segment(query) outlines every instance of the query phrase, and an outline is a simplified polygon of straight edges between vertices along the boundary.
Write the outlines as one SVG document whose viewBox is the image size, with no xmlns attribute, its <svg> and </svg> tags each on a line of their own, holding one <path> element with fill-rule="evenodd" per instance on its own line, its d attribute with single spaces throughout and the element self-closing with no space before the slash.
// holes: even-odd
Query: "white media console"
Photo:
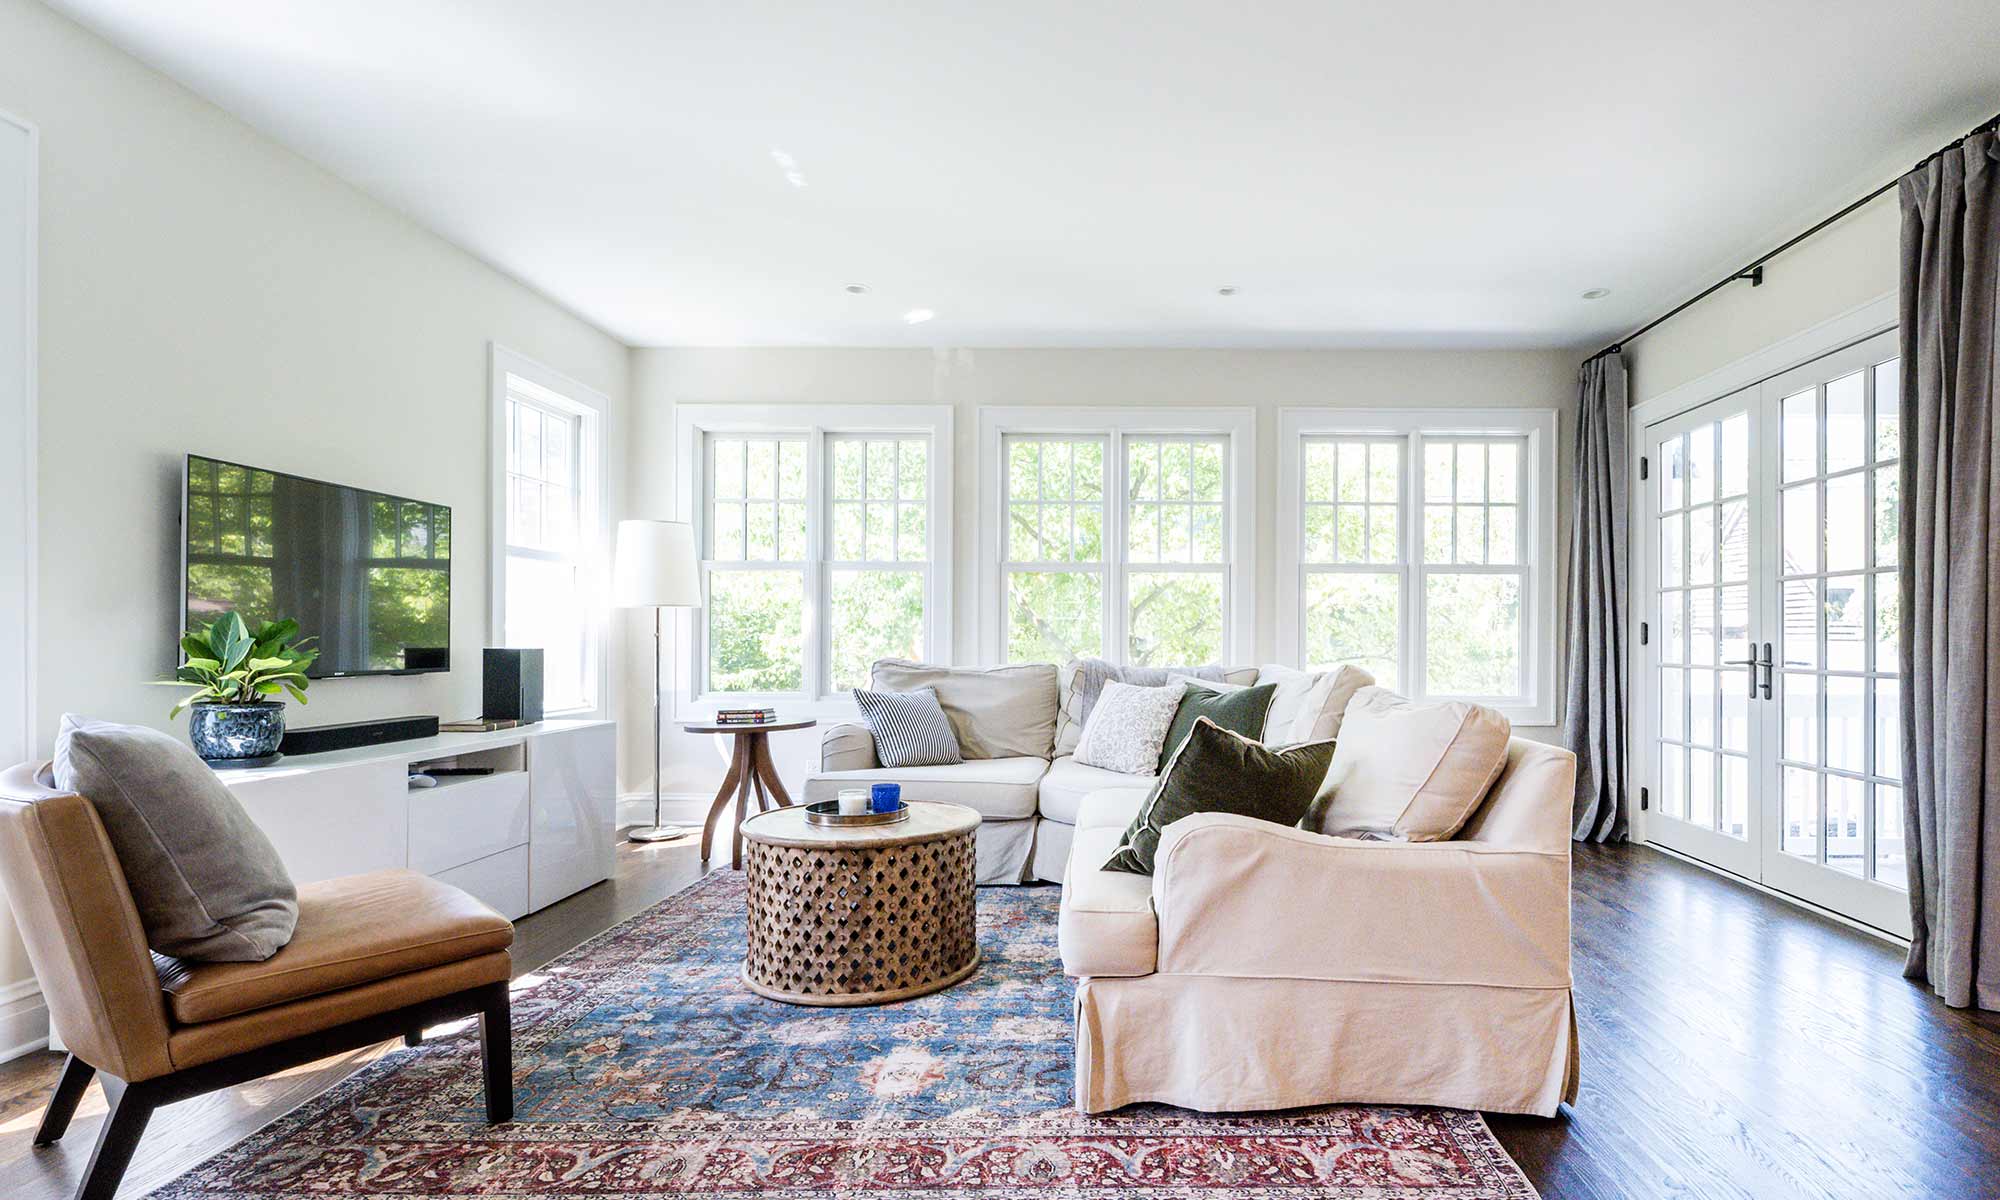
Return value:
<svg viewBox="0 0 2000 1200">
<path fill-rule="evenodd" d="M 310 755 L 293 755 L 270 767 L 217 772 L 273 842 L 295 881 L 302 883 L 389 867 L 407 867 L 457 885 L 513 920 L 609 877 L 615 844 L 615 725 L 602 721 L 549 721 L 491 733 L 462 733 Z M 407 781 L 412 769 L 437 766 L 490 767 L 491 774 L 440 776 L 436 788 L 412 788 Z"/>
</svg>

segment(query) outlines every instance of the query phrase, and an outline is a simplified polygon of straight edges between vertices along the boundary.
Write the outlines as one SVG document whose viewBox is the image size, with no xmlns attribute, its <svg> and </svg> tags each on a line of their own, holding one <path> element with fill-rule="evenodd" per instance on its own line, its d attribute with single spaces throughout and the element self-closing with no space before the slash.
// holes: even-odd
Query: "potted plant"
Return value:
<svg viewBox="0 0 2000 1200">
<path fill-rule="evenodd" d="M 302 704 L 306 703 L 307 667 L 317 658 L 317 650 L 306 649 L 295 620 L 265 622 L 253 634 L 238 613 L 231 611 L 184 635 L 180 645 L 187 658 L 168 685 L 194 689 L 171 709 L 170 719 L 191 708 L 189 739 L 198 755 L 216 766 L 268 760 L 276 755 L 285 728 L 284 705 L 274 698 L 285 692 Z"/>
</svg>

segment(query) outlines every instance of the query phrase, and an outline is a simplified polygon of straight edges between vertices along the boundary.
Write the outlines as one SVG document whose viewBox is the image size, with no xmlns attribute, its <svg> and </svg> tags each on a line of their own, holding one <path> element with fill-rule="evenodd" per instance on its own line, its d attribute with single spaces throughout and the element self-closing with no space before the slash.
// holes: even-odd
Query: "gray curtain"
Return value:
<svg viewBox="0 0 2000 1200">
<path fill-rule="evenodd" d="M 1627 659 L 1623 637 L 1627 610 L 1627 372 L 1621 353 L 1615 351 L 1586 361 L 1580 369 L 1567 609 L 1568 668 L 1563 740 L 1578 756 L 1572 835 L 1579 841 L 1624 840 L 1630 819 L 1627 791 Z"/>
<path fill-rule="evenodd" d="M 1901 647 L 1908 675 L 1902 734 L 1910 892 L 1914 934 L 1905 974 L 1926 981 L 1948 1005 L 2000 1009 L 2000 706 L 1992 684 L 2000 678 L 2000 633 L 1993 608 L 2000 599 L 2000 493 L 1996 493 L 1995 357 L 2000 344 L 2000 145 L 1992 132 L 1974 135 L 1901 179 L 1902 516 Z"/>
</svg>

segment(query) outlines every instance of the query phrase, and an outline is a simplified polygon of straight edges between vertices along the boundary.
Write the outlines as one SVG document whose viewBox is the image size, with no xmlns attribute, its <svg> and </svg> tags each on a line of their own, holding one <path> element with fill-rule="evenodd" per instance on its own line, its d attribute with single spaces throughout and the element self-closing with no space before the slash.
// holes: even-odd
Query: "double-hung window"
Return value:
<svg viewBox="0 0 2000 1200">
<path fill-rule="evenodd" d="M 495 481 L 494 498 L 495 550 L 492 623 L 500 645 L 543 649 L 546 712 L 587 712 L 601 708 L 602 648 L 603 423 L 608 404 L 603 396 L 536 363 L 496 347 L 493 352 Z"/>
<path fill-rule="evenodd" d="M 697 529 L 707 601 L 693 629 L 690 694 L 718 699 L 833 700 L 868 681 L 868 665 L 879 657 L 947 657 L 951 410 L 927 406 L 683 406 L 677 411 L 688 510 Z"/>
<path fill-rule="evenodd" d="M 1246 410 L 1084 410 L 1010 408 L 981 411 L 982 642 L 989 658 L 1007 662 L 1051 661 L 1090 656 L 1132 664 L 1199 665 L 1248 658 L 1255 583 L 1242 561 L 1254 551 L 1250 457 L 1254 451 L 1254 416 Z"/>
<path fill-rule="evenodd" d="M 1281 416 L 1280 653 L 1289 660 L 1314 669 L 1347 662 L 1366 668 L 1381 683 L 1413 697 L 1471 698 L 1502 708 L 1519 724 L 1548 724 L 1554 720 L 1554 413 L 1540 411 L 1286 410 Z"/>
</svg>

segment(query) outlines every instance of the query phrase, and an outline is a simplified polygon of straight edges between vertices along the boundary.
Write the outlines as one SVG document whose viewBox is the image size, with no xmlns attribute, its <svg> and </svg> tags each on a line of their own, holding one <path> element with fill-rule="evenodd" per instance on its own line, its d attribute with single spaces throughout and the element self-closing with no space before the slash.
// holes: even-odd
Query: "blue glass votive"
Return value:
<svg viewBox="0 0 2000 1200">
<path fill-rule="evenodd" d="M 883 813 L 896 811 L 902 804 L 900 783 L 875 783 L 871 789 L 871 807 L 873 812 Z"/>
</svg>

